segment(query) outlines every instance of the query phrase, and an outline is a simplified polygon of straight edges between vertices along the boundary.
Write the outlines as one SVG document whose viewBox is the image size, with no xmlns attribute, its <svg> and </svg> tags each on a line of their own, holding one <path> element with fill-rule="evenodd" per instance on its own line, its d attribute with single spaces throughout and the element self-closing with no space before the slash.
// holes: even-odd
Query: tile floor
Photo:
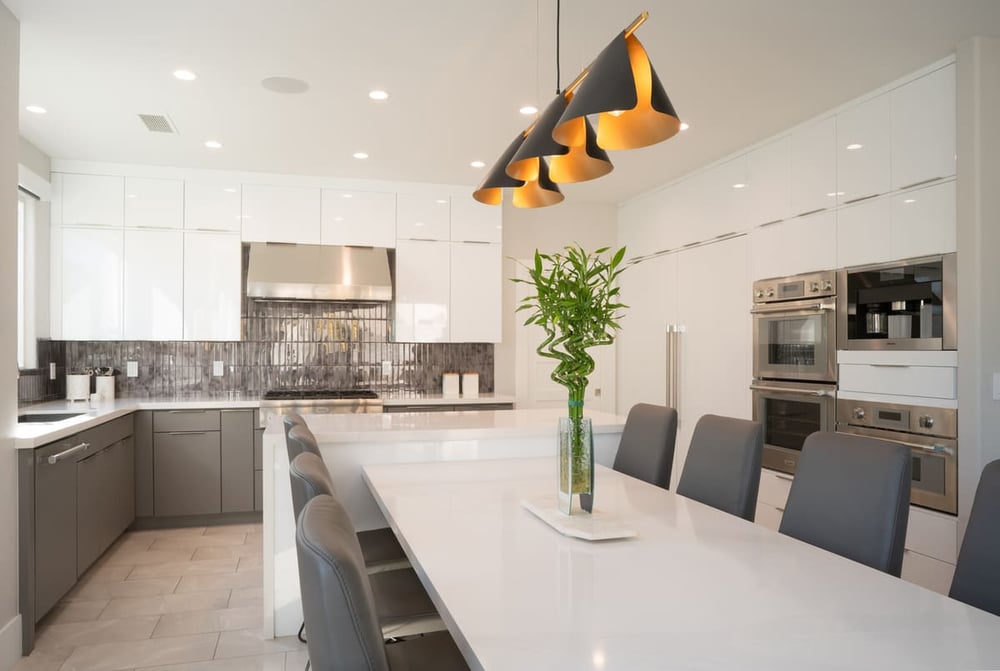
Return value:
<svg viewBox="0 0 1000 671">
<path fill-rule="evenodd" d="M 188 671 L 302 671 L 307 661 L 306 647 L 293 637 L 270 640 L 262 638 L 262 563 L 261 524 L 127 532 L 122 536 L 38 625 L 35 650 L 15 666 L 13 671 L 101 671 L 124 670 Z"/>
</svg>

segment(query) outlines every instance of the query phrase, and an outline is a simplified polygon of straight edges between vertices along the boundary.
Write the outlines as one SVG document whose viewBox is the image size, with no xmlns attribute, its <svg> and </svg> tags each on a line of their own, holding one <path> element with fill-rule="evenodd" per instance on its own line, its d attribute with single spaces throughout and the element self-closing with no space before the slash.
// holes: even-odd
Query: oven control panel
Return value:
<svg viewBox="0 0 1000 671">
<path fill-rule="evenodd" d="M 837 423 L 862 427 L 868 427 L 921 435 L 952 437 L 957 437 L 957 413 L 956 409 L 883 403 L 840 398 L 837 404 Z"/>
<path fill-rule="evenodd" d="M 766 303 L 777 302 L 834 296 L 836 292 L 836 273 L 831 271 L 807 274 L 789 277 L 767 279 L 754 282 L 753 287 L 753 303 Z"/>
</svg>

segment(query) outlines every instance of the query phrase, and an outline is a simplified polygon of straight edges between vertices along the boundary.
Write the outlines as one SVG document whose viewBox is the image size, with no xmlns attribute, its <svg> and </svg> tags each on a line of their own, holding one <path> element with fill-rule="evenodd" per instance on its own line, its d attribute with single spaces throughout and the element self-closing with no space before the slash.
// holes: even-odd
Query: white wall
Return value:
<svg viewBox="0 0 1000 671">
<path fill-rule="evenodd" d="M 4 5 L 0 3 L 0 314 L 5 316 L 5 327 L 0 330 L 0 537 L 6 540 L 0 544 L 0 668 L 9 669 L 20 655 L 20 626 L 17 596 L 17 497 L 16 456 L 13 447 L 13 433 L 16 423 L 16 329 L 11 328 L 11 320 L 16 313 L 16 244 L 17 182 L 19 146 L 18 112 L 19 27 L 15 18 Z"/>
<path fill-rule="evenodd" d="M 516 329 L 523 319 L 516 311 L 515 284 L 508 280 L 516 275 L 516 263 L 511 259 L 531 259 L 536 249 L 545 252 L 556 252 L 568 245 L 578 243 L 589 251 L 605 246 L 613 246 L 617 236 L 617 206 L 576 201 L 568 197 L 560 204 L 546 208 L 532 209 L 515 208 L 508 202 L 503 203 L 503 240 L 504 262 L 503 269 L 505 281 L 503 289 L 503 341 L 495 347 L 495 390 L 497 394 L 516 395 L 515 373 L 516 369 Z M 611 371 L 612 381 L 615 374 Z"/>
<path fill-rule="evenodd" d="M 958 226 L 959 448 L 960 482 L 977 483 L 983 467 L 992 460 L 1000 459 L 1000 403 L 992 398 L 992 377 L 1000 371 L 1000 304 L 996 293 L 1000 285 L 1000 266 L 995 258 L 1000 246 L 1000 190 L 1000 129 L 996 122 L 1000 115 L 1000 39 L 978 37 L 960 44 L 957 54 L 957 168 L 958 180 L 957 203 Z M 975 491 L 972 485 L 959 489 L 959 516 L 963 533 Z"/>
<path fill-rule="evenodd" d="M 51 158 L 25 138 L 19 136 L 19 163 L 40 177 L 49 180 L 49 176 L 51 169 Z"/>
<path fill-rule="evenodd" d="M 35 334 L 36 338 L 50 338 L 50 239 L 50 206 L 51 178 L 50 174 L 51 158 L 25 138 L 19 137 L 19 156 L 18 177 L 19 185 L 32 193 L 39 198 L 34 210 L 34 228 L 30 239 L 34 273 L 34 304 Z"/>
</svg>

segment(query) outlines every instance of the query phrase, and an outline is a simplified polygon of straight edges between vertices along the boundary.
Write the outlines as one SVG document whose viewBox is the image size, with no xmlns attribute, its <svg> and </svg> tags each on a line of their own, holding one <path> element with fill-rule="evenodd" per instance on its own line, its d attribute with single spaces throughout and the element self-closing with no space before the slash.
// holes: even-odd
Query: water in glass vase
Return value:
<svg viewBox="0 0 1000 671">
<path fill-rule="evenodd" d="M 594 475 L 594 450 L 591 418 L 582 417 L 563 417 L 559 419 L 558 438 L 559 451 L 558 455 L 559 467 L 559 508 L 562 513 L 569 515 L 574 513 L 574 499 L 578 502 L 577 507 L 586 513 L 592 512 Z"/>
</svg>

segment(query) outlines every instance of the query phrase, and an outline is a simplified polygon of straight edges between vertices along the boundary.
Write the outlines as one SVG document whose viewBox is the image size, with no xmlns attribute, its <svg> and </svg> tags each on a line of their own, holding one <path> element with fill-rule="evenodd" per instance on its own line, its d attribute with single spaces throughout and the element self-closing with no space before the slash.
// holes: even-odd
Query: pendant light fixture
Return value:
<svg viewBox="0 0 1000 671">
<path fill-rule="evenodd" d="M 513 203 L 516 207 L 525 208 L 543 207 L 561 202 L 565 198 L 557 186 L 551 181 L 547 164 L 542 158 L 526 161 L 520 172 L 525 178 L 516 179 L 507 174 L 506 169 L 511 160 L 525 141 L 527 130 L 517 135 L 491 169 L 477 189 L 473 193 L 474 199 L 487 205 L 498 205 L 502 203 L 503 188 L 510 188 L 513 192 Z"/>
</svg>

